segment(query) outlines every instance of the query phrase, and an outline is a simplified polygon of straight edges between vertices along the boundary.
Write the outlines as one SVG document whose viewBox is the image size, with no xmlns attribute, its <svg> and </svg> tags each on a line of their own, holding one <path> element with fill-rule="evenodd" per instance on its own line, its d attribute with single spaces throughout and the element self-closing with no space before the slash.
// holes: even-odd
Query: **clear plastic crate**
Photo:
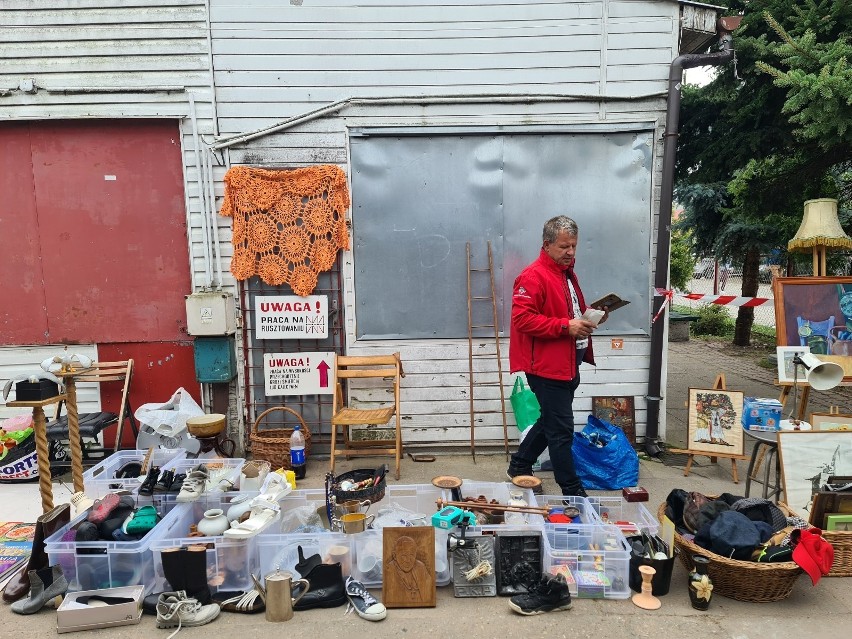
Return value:
<svg viewBox="0 0 852 639">
<path fill-rule="evenodd" d="M 175 501 L 175 496 L 169 495 L 161 506 L 167 513 L 180 508 L 181 514 L 165 534 L 158 535 L 150 544 L 154 568 L 154 592 L 170 590 L 164 574 L 162 563 L 162 553 L 177 548 L 198 544 L 208 545 L 206 554 L 208 582 L 212 590 L 235 591 L 247 591 L 255 587 L 251 575 L 260 576 L 260 568 L 256 551 L 257 536 L 246 539 L 232 539 L 224 536 L 190 537 L 190 526 L 199 522 L 210 509 L 222 509 L 226 514 L 236 497 L 250 499 L 257 496 L 258 492 L 242 493 L 233 492 L 227 493 L 218 492 L 203 494 L 197 501 L 180 504 Z"/>
<path fill-rule="evenodd" d="M 289 572 L 296 578 L 300 577 L 295 565 L 299 562 L 298 548 L 301 547 L 305 558 L 319 553 L 324 563 L 341 562 L 344 577 L 351 574 L 353 557 L 353 535 L 329 532 L 324 533 L 302 534 L 271 534 L 257 536 L 256 549 L 261 579 L 266 575 L 277 570 Z"/>
<path fill-rule="evenodd" d="M 574 506 L 579 512 L 579 521 L 573 521 L 574 524 L 591 524 L 600 523 L 597 512 L 591 505 L 588 498 L 576 496 L 552 495 L 535 495 L 535 504 L 542 507 L 562 509 L 568 506 Z M 559 524 L 551 524 L 545 520 L 545 525 L 567 525 L 563 523 Z"/>
<path fill-rule="evenodd" d="M 69 583 L 69 590 L 74 591 L 136 585 L 144 585 L 147 592 L 151 592 L 154 584 L 154 571 L 150 547 L 153 541 L 162 536 L 176 535 L 176 527 L 182 524 L 182 515 L 186 514 L 186 506 L 171 509 L 142 539 L 134 541 L 62 541 L 63 537 L 68 530 L 76 526 L 87 518 L 89 510 L 81 513 L 45 541 L 45 549 L 51 565 L 60 564 Z"/>
<path fill-rule="evenodd" d="M 651 535 L 657 535 L 659 528 L 659 520 L 640 502 L 629 502 L 620 497 L 595 496 L 588 498 L 591 510 L 597 522 L 618 526 L 626 536 L 635 534 L 640 530 L 644 531 Z"/>
<path fill-rule="evenodd" d="M 528 505 L 537 506 L 536 497 L 531 489 L 523 489 L 506 482 L 489 482 L 473 481 L 464 479 L 460 489 L 463 498 L 472 498 L 485 497 L 488 502 L 496 500 L 500 505 L 507 506 L 510 498 L 510 492 L 519 491 Z M 525 531 L 540 530 L 544 523 L 544 519 L 541 515 L 531 514 L 524 514 L 524 523 L 492 523 L 469 527 L 470 534 L 477 535 L 485 533 L 498 533 L 502 530 L 510 530 Z M 442 497 L 443 501 L 453 501 L 450 489 L 442 489 Z"/>
<path fill-rule="evenodd" d="M 352 574 L 354 578 L 362 582 L 367 587 L 380 587 L 383 582 L 383 531 L 378 529 L 347 536 L 352 538 L 354 553 L 352 565 Z M 447 550 L 447 542 L 449 531 L 435 528 L 435 563 L 434 567 L 437 586 L 447 586 L 451 580 L 451 568 Z"/>
<path fill-rule="evenodd" d="M 209 487 L 207 493 L 235 492 L 235 490 L 228 490 L 228 487 L 237 487 L 241 471 L 246 459 L 238 458 L 210 458 L 190 459 L 185 457 L 170 464 L 171 469 L 175 475 L 189 473 L 200 464 L 204 464 L 208 468 L 211 478 L 216 478 L 216 484 Z M 134 491 L 137 495 L 137 501 L 143 502 L 147 499 L 157 506 L 174 500 L 178 493 L 154 493 L 148 496 L 138 495 L 138 485 Z"/>
<path fill-rule="evenodd" d="M 121 450 L 114 453 L 94 466 L 85 471 L 83 475 L 84 489 L 85 494 L 93 499 L 103 497 L 108 493 L 118 490 L 129 490 L 133 493 L 141 484 L 141 478 L 131 478 L 115 479 L 115 473 L 128 463 L 136 461 L 142 463 L 147 454 L 148 450 Z M 180 461 L 185 459 L 186 451 L 181 448 L 176 449 L 155 449 L 150 459 L 150 466 L 158 466 L 162 469 L 172 468 Z"/>
<path fill-rule="evenodd" d="M 545 527 L 543 535 L 544 556 L 543 571 L 547 574 L 565 574 L 572 595 L 581 598 L 627 599 L 631 593 L 629 586 L 629 548 L 624 536 L 618 527 L 610 525 L 550 525 Z"/>
</svg>

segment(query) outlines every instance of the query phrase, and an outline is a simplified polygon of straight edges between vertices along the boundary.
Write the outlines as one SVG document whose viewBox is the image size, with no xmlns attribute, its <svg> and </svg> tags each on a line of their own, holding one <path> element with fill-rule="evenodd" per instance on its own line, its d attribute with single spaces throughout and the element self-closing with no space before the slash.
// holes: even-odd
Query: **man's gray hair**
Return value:
<svg viewBox="0 0 852 639">
<path fill-rule="evenodd" d="M 574 236 L 578 236 L 578 225 L 574 220 L 564 215 L 560 215 L 550 219 L 544 224 L 543 231 L 543 242 L 551 243 L 555 242 L 560 232 L 566 232 L 570 235 Z"/>
</svg>

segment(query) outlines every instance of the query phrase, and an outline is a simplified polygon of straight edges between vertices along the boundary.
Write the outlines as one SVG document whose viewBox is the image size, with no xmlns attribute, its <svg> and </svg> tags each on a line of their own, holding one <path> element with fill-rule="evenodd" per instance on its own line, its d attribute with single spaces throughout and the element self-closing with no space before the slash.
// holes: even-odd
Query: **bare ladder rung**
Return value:
<svg viewBox="0 0 852 639">
<path fill-rule="evenodd" d="M 475 296 L 470 299 L 474 300 L 491 301 L 492 298 L 489 296 Z"/>
<path fill-rule="evenodd" d="M 470 324 L 470 328 L 493 328 L 496 327 L 492 324 L 486 324 L 476 325 L 472 324 L 471 326 Z"/>
</svg>

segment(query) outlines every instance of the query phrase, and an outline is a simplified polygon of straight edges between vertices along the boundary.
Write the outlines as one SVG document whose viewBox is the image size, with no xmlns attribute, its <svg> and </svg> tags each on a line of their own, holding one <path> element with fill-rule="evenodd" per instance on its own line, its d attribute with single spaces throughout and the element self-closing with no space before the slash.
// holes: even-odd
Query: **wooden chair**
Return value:
<svg viewBox="0 0 852 639">
<path fill-rule="evenodd" d="M 336 387 L 334 397 L 331 436 L 331 451 L 330 470 L 334 472 L 336 458 L 341 457 L 371 456 L 376 455 L 386 456 L 394 455 L 396 460 L 395 477 L 399 480 L 402 450 L 400 399 L 400 379 L 405 376 L 398 352 L 390 355 L 368 356 L 349 356 L 337 355 L 335 363 Z M 378 399 L 373 403 L 361 408 L 346 405 L 343 382 L 350 379 L 371 379 L 384 383 L 368 387 L 378 392 L 393 391 L 393 401 L 391 405 Z M 395 417 L 395 435 L 394 439 L 353 440 L 349 431 L 352 426 L 387 425 Z M 343 447 L 338 447 L 338 427 L 342 427 L 343 437 Z"/>
<path fill-rule="evenodd" d="M 121 384 L 122 394 L 118 413 L 106 411 L 80 414 L 78 420 L 84 466 L 91 466 L 120 448 L 125 420 L 129 422 L 134 435 L 138 437 L 138 427 L 130 405 L 129 392 L 133 369 L 133 359 L 124 361 L 112 362 L 93 362 L 91 367 L 81 371 L 74 379 L 77 384 L 85 382 Z M 58 404 L 56 418 L 48 424 L 46 430 L 51 452 L 51 466 L 60 468 L 70 467 L 71 463 L 66 443 L 69 439 L 67 415 L 61 415 L 64 401 Z M 115 443 L 111 450 L 100 443 L 99 436 L 103 430 L 113 424 L 117 424 Z"/>
</svg>

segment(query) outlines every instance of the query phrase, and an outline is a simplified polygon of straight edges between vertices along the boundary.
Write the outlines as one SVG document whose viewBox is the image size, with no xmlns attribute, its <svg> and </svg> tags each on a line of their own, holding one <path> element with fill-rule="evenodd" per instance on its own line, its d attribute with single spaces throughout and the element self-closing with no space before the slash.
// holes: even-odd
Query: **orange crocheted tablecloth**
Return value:
<svg viewBox="0 0 852 639">
<path fill-rule="evenodd" d="M 233 217 L 233 255 L 230 270 L 238 280 L 244 280 L 256 274 L 266 283 L 272 285 L 288 284 L 300 296 L 308 296 L 316 287 L 318 273 L 329 270 L 333 266 L 339 249 L 349 248 L 349 237 L 345 217 L 350 201 L 345 173 L 333 164 L 290 170 L 268 170 L 237 166 L 228 170 L 224 178 L 225 185 L 224 202 L 219 215 Z"/>
</svg>

